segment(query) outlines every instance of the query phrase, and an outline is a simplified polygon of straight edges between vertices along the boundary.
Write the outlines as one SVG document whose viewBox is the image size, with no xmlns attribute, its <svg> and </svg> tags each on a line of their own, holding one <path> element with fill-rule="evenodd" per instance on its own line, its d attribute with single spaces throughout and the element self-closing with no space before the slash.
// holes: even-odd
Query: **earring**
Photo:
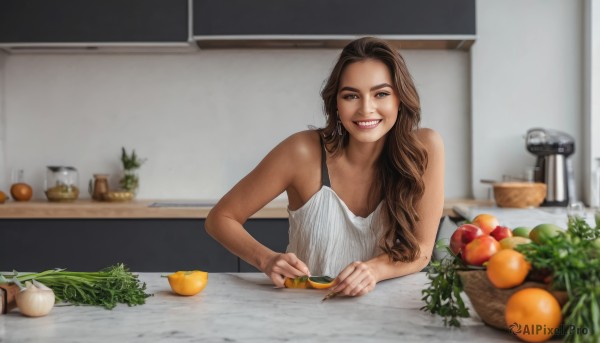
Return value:
<svg viewBox="0 0 600 343">
<path fill-rule="evenodd" d="M 343 136 L 344 132 L 342 130 L 341 120 L 339 118 L 339 113 L 336 109 L 336 117 L 338 118 L 337 120 L 336 131 L 333 132 L 334 136 L 335 135 L 337 131 L 337 135 L 342 136 Z"/>
</svg>

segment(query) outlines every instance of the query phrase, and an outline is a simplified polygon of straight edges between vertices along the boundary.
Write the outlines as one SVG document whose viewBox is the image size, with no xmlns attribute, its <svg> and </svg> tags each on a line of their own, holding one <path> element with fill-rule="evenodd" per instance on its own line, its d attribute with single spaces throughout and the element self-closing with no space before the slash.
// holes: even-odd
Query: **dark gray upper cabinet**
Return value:
<svg viewBox="0 0 600 343">
<path fill-rule="evenodd" d="M 475 0 L 286 0 L 193 0 L 193 34 L 200 46 L 252 46 L 286 44 L 325 46 L 342 44 L 358 36 L 373 35 L 410 45 L 415 48 L 468 48 L 474 40 L 476 32 L 475 9 Z"/>
<path fill-rule="evenodd" d="M 21 0 L 1 0 L 0 5 L 0 43 L 5 44 L 19 43 L 32 45 L 50 43 L 121 43 L 125 42 L 140 43 L 188 43 L 190 30 L 189 19 L 189 0 Z"/>
</svg>

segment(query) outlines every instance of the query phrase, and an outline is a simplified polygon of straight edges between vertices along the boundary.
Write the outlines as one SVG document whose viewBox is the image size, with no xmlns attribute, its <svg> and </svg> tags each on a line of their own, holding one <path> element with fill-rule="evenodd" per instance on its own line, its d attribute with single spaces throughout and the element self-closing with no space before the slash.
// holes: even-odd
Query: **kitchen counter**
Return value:
<svg viewBox="0 0 600 343">
<path fill-rule="evenodd" d="M 99 202 L 88 200 L 80 200 L 70 203 L 55 203 L 44 200 L 34 200 L 27 202 L 20 202 L 8 201 L 0 206 L 0 218 L 30 219 L 73 218 L 86 218 L 90 219 L 103 218 L 194 218 L 202 219 L 206 218 L 216 201 L 174 200 L 137 200 L 129 202 Z M 287 199 L 276 199 L 255 214 L 250 218 L 288 218 L 287 207 Z M 490 205 L 489 201 L 466 199 L 447 199 L 444 205 L 444 215 L 457 216 L 453 209 L 457 205 L 467 206 L 474 205 Z"/>
<path fill-rule="evenodd" d="M 137 200 L 126 202 L 101 202 L 89 200 L 79 200 L 69 203 L 63 203 L 49 202 L 45 200 L 34 200 L 27 202 L 20 202 L 8 201 L 4 204 L 0 204 L 0 218 L 37 218 L 41 219 L 64 218 L 104 219 L 131 218 L 188 218 L 204 219 L 217 201 L 171 200 Z M 250 218 L 288 218 L 287 207 L 287 199 L 283 200 L 276 199 L 255 214 Z"/>
<path fill-rule="evenodd" d="M 37 318 L 26 318 L 14 310 L 0 317 L 0 341 L 7 342 L 210 342 L 273 342 L 278 341 L 345 342 L 461 342 L 474 341 L 497 342 L 516 342 L 515 338 L 508 333 L 485 326 L 474 313 L 472 318 L 463 319 L 463 327 L 459 329 L 445 328 L 441 318 L 432 316 L 422 311 L 421 291 L 427 281 L 425 274 L 420 273 L 382 282 L 369 294 L 357 298 L 340 297 L 321 303 L 326 290 L 275 289 L 267 277 L 258 273 L 210 273 L 207 288 L 197 296 L 182 297 L 171 294 L 167 281 L 157 273 L 142 273 L 139 278 L 147 283 L 147 291 L 154 294 L 144 305 L 132 307 L 121 305 L 110 311 L 102 308 L 83 306 L 56 306 L 48 316 Z"/>
</svg>

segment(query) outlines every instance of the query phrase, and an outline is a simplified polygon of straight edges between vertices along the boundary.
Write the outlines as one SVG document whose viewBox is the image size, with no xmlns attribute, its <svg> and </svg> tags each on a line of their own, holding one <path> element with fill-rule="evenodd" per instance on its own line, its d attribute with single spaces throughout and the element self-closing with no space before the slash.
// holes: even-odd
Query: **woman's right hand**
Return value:
<svg viewBox="0 0 600 343">
<path fill-rule="evenodd" d="M 286 277 L 293 278 L 306 275 L 310 276 L 310 272 L 306 264 L 299 259 L 297 257 L 294 253 L 276 253 L 268 259 L 262 271 L 271 278 L 276 287 L 284 287 L 284 282 Z"/>
</svg>

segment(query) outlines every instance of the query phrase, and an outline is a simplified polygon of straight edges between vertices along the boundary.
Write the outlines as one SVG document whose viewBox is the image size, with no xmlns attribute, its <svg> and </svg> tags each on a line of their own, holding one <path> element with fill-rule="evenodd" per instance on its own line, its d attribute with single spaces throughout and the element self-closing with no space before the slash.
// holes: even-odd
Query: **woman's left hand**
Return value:
<svg viewBox="0 0 600 343">
<path fill-rule="evenodd" d="M 336 278 L 337 285 L 330 291 L 339 293 L 340 295 L 353 296 L 360 296 L 366 294 L 374 289 L 377 282 L 373 268 L 369 264 L 360 261 L 356 261 L 347 266 Z"/>
</svg>

